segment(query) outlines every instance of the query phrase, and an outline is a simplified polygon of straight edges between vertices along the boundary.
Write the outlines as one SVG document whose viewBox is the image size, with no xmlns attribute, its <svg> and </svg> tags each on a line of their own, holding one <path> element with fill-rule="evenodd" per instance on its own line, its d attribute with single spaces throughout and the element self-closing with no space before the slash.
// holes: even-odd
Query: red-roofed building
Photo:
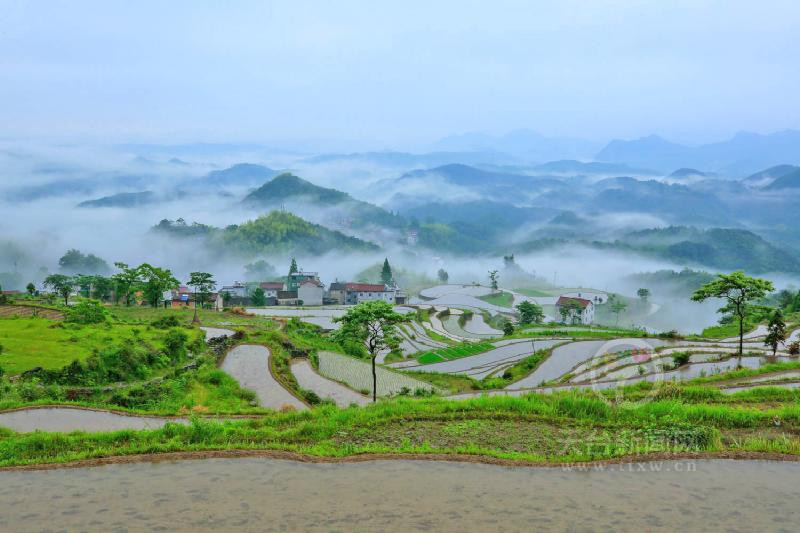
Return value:
<svg viewBox="0 0 800 533">
<path fill-rule="evenodd" d="M 583 324 L 587 325 L 593 323 L 595 307 L 594 302 L 580 297 L 560 296 L 556 303 L 556 313 L 565 323 L 578 324 Z"/>
<path fill-rule="evenodd" d="M 395 289 L 386 286 L 381 284 L 355 283 L 345 283 L 345 304 L 354 305 L 366 301 L 374 301 L 378 300 L 385 301 L 391 304 L 395 304 Z"/>
<path fill-rule="evenodd" d="M 273 297 L 277 298 L 277 293 L 284 290 L 284 282 L 262 282 L 259 286 L 264 291 L 266 298 Z"/>
</svg>

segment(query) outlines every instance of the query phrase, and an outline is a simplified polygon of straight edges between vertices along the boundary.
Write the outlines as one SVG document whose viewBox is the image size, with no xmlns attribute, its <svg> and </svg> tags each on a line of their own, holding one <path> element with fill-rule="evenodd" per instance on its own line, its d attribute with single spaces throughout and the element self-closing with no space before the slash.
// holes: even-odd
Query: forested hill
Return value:
<svg viewBox="0 0 800 533">
<path fill-rule="evenodd" d="M 340 220 L 347 220 L 350 227 L 359 228 L 374 225 L 395 230 L 403 230 L 407 223 L 400 217 L 378 206 L 355 199 L 346 193 L 335 189 L 322 187 L 314 184 L 290 173 L 282 173 L 249 194 L 243 199 L 242 203 L 252 208 L 273 208 L 285 207 L 291 210 L 301 210 L 305 205 L 330 210 Z"/>
<path fill-rule="evenodd" d="M 344 252 L 375 251 L 379 249 L 378 245 L 309 222 L 291 213 L 280 211 L 272 211 L 267 214 L 241 224 L 229 226 L 223 229 L 196 223 L 189 225 L 181 220 L 177 221 L 163 220 L 152 230 L 156 233 L 180 239 L 195 237 L 201 238 L 209 248 L 249 256 L 253 256 L 266 253 L 322 254 L 330 252 Z"/>
</svg>

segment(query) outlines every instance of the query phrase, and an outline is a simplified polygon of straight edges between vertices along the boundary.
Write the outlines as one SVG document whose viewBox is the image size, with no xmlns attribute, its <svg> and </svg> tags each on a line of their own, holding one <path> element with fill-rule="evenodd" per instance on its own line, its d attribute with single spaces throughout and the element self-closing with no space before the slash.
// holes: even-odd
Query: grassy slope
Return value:
<svg viewBox="0 0 800 533">
<path fill-rule="evenodd" d="M 506 308 L 511 308 L 513 301 L 513 295 L 508 292 L 502 291 L 500 292 L 491 294 L 478 297 L 479 299 L 488 303 L 494 305 Z"/>
<path fill-rule="evenodd" d="M 5 347 L 0 357 L 0 364 L 7 373 L 14 374 L 40 366 L 46 369 L 55 369 L 63 367 L 76 359 L 82 360 L 91 355 L 93 350 L 103 348 L 109 345 L 134 340 L 154 346 L 161 346 L 165 331 L 156 329 L 117 324 L 96 326 L 83 326 L 63 323 L 43 318 L 1 318 L 0 323 L 0 343 Z M 135 338 L 133 330 L 139 331 Z"/>
<path fill-rule="evenodd" d="M 613 406 L 590 394 L 571 393 L 520 397 L 486 397 L 457 402 L 434 398 L 421 400 L 395 399 L 365 408 L 337 409 L 331 406 L 300 413 L 275 414 L 256 419 L 224 422 L 195 420 L 190 426 L 169 425 L 163 429 L 150 431 L 125 431 L 103 434 L 74 433 L 67 435 L 40 433 L 20 435 L 7 432 L 0 435 L 0 466 L 60 462 L 117 455 L 179 451 L 241 449 L 283 450 L 324 457 L 342 457 L 368 453 L 424 453 L 463 454 L 552 463 L 601 459 L 662 452 L 776 452 L 800 455 L 800 440 L 795 436 L 800 424 L 800 408 L 794 404 L 777 407 L 693 404 L 674 399 L 661 399 L 639 406 Z"/>
</svg>

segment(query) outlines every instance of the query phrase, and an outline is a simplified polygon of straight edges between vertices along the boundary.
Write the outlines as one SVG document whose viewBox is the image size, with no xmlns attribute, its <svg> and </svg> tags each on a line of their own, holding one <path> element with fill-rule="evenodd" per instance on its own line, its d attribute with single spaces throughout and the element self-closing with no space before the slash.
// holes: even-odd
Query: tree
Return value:
<svg viewBox="0 0 800 533">
<path fill-rule="evenodd" d="M 277 276 L 277 272 L 271 264 L 264 260 L 258 260 L 253 263 L 248 264 L 244 266 L 245 274 L 245 280 L 250 281 L 265 281 L 273 279 Z"/>
<path fill-rule="evenodd" d="M 106 261 L 92 254 L 86 255 L 76 249 L 69 249 L 59 260 L 59 269 L 66 274 L 84 274 L 88 275 L 99 274 L 106 274 L 111 271 Z"/>
<path fill-rule="evenodd" d="M 365 347 L 371 360 L 373 381 L 373 401 L 377 400 L 377 386 L 376 357 L 382 349 L 395 349 L 400 342 L 396 326 L 408 320 L 405 316 L 395 312 L 390 304 L 384 301 L 367 301 L 350 308 L 343 316 L 334 318 L 334 322 L 338 322 L 342 324 L 341 328 L 333 334 L 333 339 L 343 345 L 354 343 Z"/>
<path fill-rule="evenodd" d="M 488 275 L 490 280 L 490 284 L 493 291 L 499 290 L 498 289 L 498 272 L 497 270 L 493 270 L 488 272 Z"/>
<path fill-rule="evenodd" d="M 57 294 L 64 299 L 64 305 L 68 306 L 69 297 L 73 290 L 74 286 L 74 281 L 72 277 L 62 274 L 53 274 L 46 277 L 44 281 L 44 286 L 51 288 L 53 292 Z"/>
<path fill-rule="evenodd" d="M 292 275 L 297 273 L 299 271 L 295 257 L 292 257 L 286 283 L 287 290 L 292 289 Z"/>
<path fill-rule="evenodd" d="M 212 274 L 205 272 L 190 272 L 190 278 L 187 284 L 194 289 L 194 315 L 193 322 L 198 323 L 199 321 L 197 312 L 199 300 L 200 308 L 204 306 L 205 302 L 209 299 L 211 291 L 215 288 L 216 284 Z"/>
<path fill-rule="evenodd" d="M 750 302 L 763 298 L 775 289 L 771 281 L 747 276 L 741 271 L 736 271 L 730 274 L 719 274 L 716 279 L 698 288 L 690 298 L 694 301 L 701 302 L 711 298 L 720 298 L 726 300 L 731 311 L 738 320 L 739 324 L 739 355 L 743 355 L 744 320 L 747 307 Z"/>
<path fill-rule="evenodd" d="M 153 307 L 157 307 L 163 298 L 163 293 L 168 290 L 179 286 L 179 281 L 174 277 L 169 269 L 164 269 L 153 266 L 147 263 L 144 263 L 138 267 L 142 282 L 142 291 L 148 303 Z"/>
<path fill-rule="evenodd" d="M 503 325 L 503 331 L 505 336 L 509 336 L 513 334 L 515 329 L 514 330 L 514 325 L 508 320 L 506 320 Z"/>
<path fill-rule="evenodd" d="M 564 323 L 567 323 L 569 318 L 571 317 L 573 322 L 583 311 L 583 306 L 575 300 L 569 299 L 559 306 L 559 312 L 561 316 Z"/>
<path fill-rule="evenodd" d="M 380 275 L 381 283 L 388 286 L 392 283 L 393 279 L 393 275 L 392 270 L 388 261 L 388 258 L 385 258 Z"/>
<path fill-rule="evenodd" d="M 525 300 L 516 306 L 516 307 L 520 315 L 520 324 L 524 324 L 541 323 L 544 318 L 544 314 L 542 309 L 538 304 Z"/>
<path fill-rule="evenodd" d="M 444 283 L 448 283 L 449 276 L 448 272 L 442 268 L 440 268 L 437 273 L 438 278 L 440 282 Z"/>
<path fill-rule="evenodd" d="M 258 287 L 252 291 L 250 297 L 252 305 L 256 307 L 260 307 L 265 306 L 266 302 L 265 292 L 262 288 Z"/>
<path fill-rule="evenodd" d="M 108 277 L 97 275 L 93 277 L 91 297 L 102 301 L 106 301 L 110 299 L 114 286 L 114 281 Z"/>
<path fill-rule="evenodd" d="M 30 282 L 26 285 L 26 290 L 29 296 L 34 296 L 36 292 L 36 287 L 34 283 Z"/>
<path fill-rule="evenodd" d="M 116 292 L 117 300 L 123 298 L 126 306 L 130 306 L 133 294 L 135 293 L 136 288 L 141 281 L 141 273 L 139 268 L 134 268 L 122 262 L 116 262 L 114 266 L 121 271 L 111 277 Z"/>
<path fill-rule="evenodd" d="M 610 306 L 611 312 L 615 314 L 615 325 L 618 325 L 619 321 L 619 315 L 627 309 L 627 305 L 624 301 L 620 300 L 615 300 Z"/>
<path fill-rule="evenodd" d="M 649 289 L 645 288 L 639 288 L 637 291 L 637 296 L 645 303 L 650 295 L 650 293 Z"/>
<path fill-rule="evenodd" d="M 773 358 L 776 354 L 778 345 L 786 340 L 786 325 L 783 318 L 783 315 L 780 309 L 775 309 L 775 310 L 770 319 L 768 326 L 768 333 L 763 343 L 767 346 L 770 346 L 773 350 Z"/>
<path fill-rule="evenodd" d="M 222 294 L 223 306 L 228 307 L 232 298 L 231 293 L 227 291 L 223 291 Z"/>
</svg>

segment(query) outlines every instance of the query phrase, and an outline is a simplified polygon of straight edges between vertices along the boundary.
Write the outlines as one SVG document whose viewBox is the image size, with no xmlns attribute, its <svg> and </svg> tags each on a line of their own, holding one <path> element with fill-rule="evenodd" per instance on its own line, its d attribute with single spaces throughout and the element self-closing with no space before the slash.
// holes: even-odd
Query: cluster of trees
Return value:
<svg viewBox="0 0 800 533">
<path fill-rule="evenodd" d="M 136 295 L 140 293 L 146 302 L 155 308 L 163 301 L 163 292 L 179 287 L 179 282 L 169 269 L 154 266 L 148 263 L 133 267 L 118 261 L 115 265 L 119 271 L 110 276 L 75 274 L 77 275 L 51 274 L 44 279 L 44 286 L 63 299 L 64 305 L 68 305 L 70 295 L 77 290 L 82 296 L 102 301 L 114 300 L 129 306 L 135 301 Z M 192 272 L 187 284 L 195 289 L 195 302 L 202 307 L 208 300 L 216 284 L 211 274 L 202 272 Z"/>
</svg>

